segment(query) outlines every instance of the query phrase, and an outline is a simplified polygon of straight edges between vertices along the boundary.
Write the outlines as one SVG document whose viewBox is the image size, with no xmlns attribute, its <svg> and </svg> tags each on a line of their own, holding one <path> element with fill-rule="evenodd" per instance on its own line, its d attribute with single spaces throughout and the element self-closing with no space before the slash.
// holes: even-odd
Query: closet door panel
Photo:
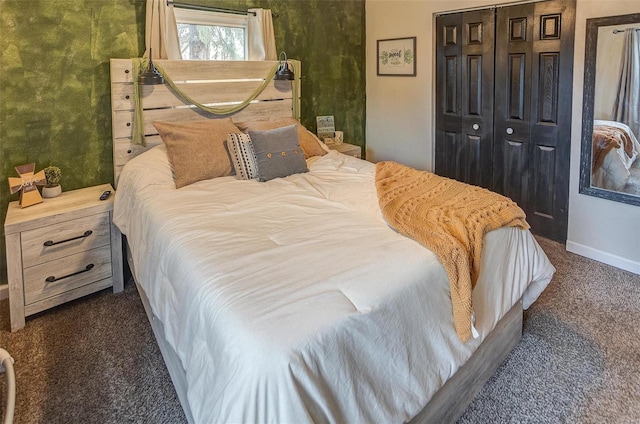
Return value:
<svg viewBox="0 0 640 424">
<path fill-rule="evenodd" d="M 481 186 L 483 182 L 483 176 L 486 171 L 482 165 L 482 159 L 484 159 L 482 153 L 482 138 L 475 135 L 466 134 L 466 139 L 463 145 L 463 152 L 461 156 L 462 160 L 459 164 L 458 175 L 458 180 L 464 181 L 470 184 Z"/>
<path fill-rule="evenodd" d="M 461 145 L 461 126 L 462 112 L 461 103 L 462 83 L 461 46 L 462 20 L 459 14 L 440 16 L 436 21 L 436 54 L 437 58 L 436 81 L 436 134 L 435 173 L 451 178 L 457 178 L 459 166 L 459 156 Z"/>
<path fill-rule="evenodd" d="M 493 117 L 494 111 L 493 97 L 494 83 L 493 79 L 494 71 L 494 34 L 495 22 L 493 9 L 462 13 L 462 28 L 463 34 L 462 55 L 465 65 L 462 70 L 462 78 L 464 91 L 462 97 L 462 121 L 461 125 L 464 136 L 466 153 L 466 159 L 461 180 L 471 184 L 490 188 L 492 184 Z"/>
<path fill-rule="evenodd" d="M 436 78 L 436 173 L 475 185 L 490 187 L 492 182 L 493 121 L 493 68 L 494 22 L 493 11 L 485 10 L 440 16 L 436 20 L 437 67 Z M 450 155 L 456 151 L 455 157 Z"/>
<path fill-rule="evenodd" d="M 539 57 L 539 66 L 538 77 L 539 81 L 538 90 L 538 106 L 537 115 L 539 124 L 543 123 L 548 124 L 557 124 L 558 112 L 558 99 L 559 63 L 559 53 L 542 53 Z"/>
<path fill-rule="evenodd" d="M 528 175 L 526 171 L 526 165 L 529 161 L 530 123 L 531 74 L 533 25 L 533 3 L 518 6 L 504 7 L 496 9 L 495 102 L 494 133 L 494 190 L 511 198 L 523 208 L 529 189 Z"/>
<path fill-rule="evenodd" d="M 484 115 L 482 108 L 483 103 L 482 98 L 482 81 L 482 56 L 471 55 L 467 57 L 466 71 L 468 83 L 468 91 L 466 97 L 466 112 L 469 117 L 479 117 Z"/>
<path fill-rule="evenodd" d="M 439 161 L 440 165 L 436 167 L 436 173 L 449 178 L 455 178 L 457 171 L 458 164 L 456 158 L 458 157 L 460 144 L 458 141 L 459 134 L 455 131 L 447 131 L 442 131 L 440 142 L 436 151 L 436 155 L 443 158 Z"/>
<path fill-rule="evenodd" d="M 526 67 L 527 59 L 525 54 L 521 53 L 517 53 L 508 55 L 508 87 L 507 102 L 508 100 L 507 115 L 508 119 L 512 120 L 521 121 L 525 121 L 525 112 L 526 98 L 525 89 Z"/>
<path fill-rule="evenodd" d="M 556 0 L 498 8 L 496 15 L 496 103 L 494 151 L 494 190 L 513 198 L 523 209 L 535 233 L 561 241 L 566 241 L 571 115 L 574 17 L 575 0 Z M 520 161 L 522 176 L 518 179 L 512 174 L 517 167 L 512 164 Z M 523 147 L 516 156 L 513 143 L 523 143 Z"/>
<path fill-rule="evenodd" d="M 530 146 L 526 143 L 520 141 L 505 139 L 501 157 L 496 160 L 496 167 L 500 170 L 499 175 L 500 180 L 498 184 L 505 189 L 502 194 L 510 198 L 520 205 L 526 201 L 529 193 L 527 173 L 529 153 Z"/>
<path fill-rule="evenodd" d="M 534 172 L 536 173 L 534 177 L 535 184 L 534 191 L 534 196 L 536 200 L 534 212 L 535 216 L 540 216 L 549 219 L 553 219 L 555 207 L 555 185 L 556 149 L 552 147 L 540 146 L 535 146 L 535 158 L 536 166 L 534 166 Z"/>
<path fill-rule="evenodd" d="M 554 0 L 556 1 L 535 3 L 533 55 L 532 94 L 531 139 L 534 145 L 531 176 L 534 189 L 528 205 L 527 218 L 537 234 L 564 242 L 566 238 L 568 215 L 569 173 L 571 126 L 574 28 L 575 24 L 575 0 Z"/>
</svg>

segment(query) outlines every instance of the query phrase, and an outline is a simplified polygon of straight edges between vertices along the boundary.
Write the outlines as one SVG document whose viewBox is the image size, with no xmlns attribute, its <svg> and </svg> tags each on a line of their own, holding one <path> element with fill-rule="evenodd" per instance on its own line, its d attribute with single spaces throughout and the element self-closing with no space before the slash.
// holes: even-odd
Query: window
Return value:
<svg viewBox="0 0 640 424">
<path fill-rule="evenodd" d="M 247 16 L 224 13 L 193 10 L 174 8 L 182 58 L 186 60 L 247 60 Z"/>
</svg>

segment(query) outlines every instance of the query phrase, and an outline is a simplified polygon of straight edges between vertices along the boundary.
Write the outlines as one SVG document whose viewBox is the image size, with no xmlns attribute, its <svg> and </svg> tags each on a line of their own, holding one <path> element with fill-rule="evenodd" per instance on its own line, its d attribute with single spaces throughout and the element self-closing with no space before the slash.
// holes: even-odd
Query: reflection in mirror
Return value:
<svg viewBox="0 0 640 424">
<path fill-rule="evenodd" d="M 580 192 L 623 202 L 640 205 L 640 111 L 640 14 L 627 15 L 592 19 L 587 20 L 587 37 L 585 57 L 585 79 Z"/>
</svg>

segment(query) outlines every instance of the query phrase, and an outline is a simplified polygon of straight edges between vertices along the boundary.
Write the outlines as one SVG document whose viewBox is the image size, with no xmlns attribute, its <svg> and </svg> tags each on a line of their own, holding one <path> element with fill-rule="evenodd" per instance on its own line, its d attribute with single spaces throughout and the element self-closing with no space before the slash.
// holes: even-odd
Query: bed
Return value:
<svg viewBox="0 0 640 424">
<path fill-rule="evenodd" d="M 640 154 L 640 143 L 630 128 L 625 124 L 616 121 L 600 120 L 594 120 L 593 138 L 592 185 L 607 190 L 619 191 L 623 190 L 631 174 L 631 169 Z"/>
<path fill-rule="evenodd" d="M 453 327 L 449 279 L 436 254 L 390 228 L 379 209 L 374 180 L 375 164 L 332 151 L 305 159 L 309 171 L 263 182 L 231 175 L 197 181 L 177 190 L 167 148 L 159 139 L 151 120 L 175 121 L 212 119 L 171 98 L 164 87 L 144 87 L 146 147 L 131 144 L 130 116 L 131 60 L 111 60 L 115 171 L 117 180 L 114 222 L 126 237 L 129 265 L 188 422 L 454 422 L 520 339 L 523 309 L 531 305 L 550 281 L 555 270 L 529 231 L 505 227 L 485 235 L 480 275 L 472 293 L 475 337 L 463 343 Z M 174 80 L 191 82 L 195 79 L 218 80 L 216 93 L 232 93 L 239 100 L 251 89 L 246 80 L 256 80 L 273 64 L 256 62 L 228 63 L 186 63 L 159 62 Z M 287 85 L 271 88 L 241 112 L 230 116 L 234 121 L 261 120 L 295 116 L 297 98 Z M 247 87 L 220 90 L 221 84 Z"/>
</svg>

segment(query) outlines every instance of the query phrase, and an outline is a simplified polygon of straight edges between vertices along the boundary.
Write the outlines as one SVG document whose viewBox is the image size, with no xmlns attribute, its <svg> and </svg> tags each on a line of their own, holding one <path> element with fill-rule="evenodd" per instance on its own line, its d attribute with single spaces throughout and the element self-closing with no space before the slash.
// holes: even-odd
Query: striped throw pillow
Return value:
<svg viewBox="0 0 640 424">
<path fill-rule="evenodd" d="M 236 175 L 240 179 L 248 180 L 258 178 L 258 168 L 253 146 L 251 139 L 248 134 L 240 133 L 229 133 L 227 139 L 227 143 Z"/>
</svg>

